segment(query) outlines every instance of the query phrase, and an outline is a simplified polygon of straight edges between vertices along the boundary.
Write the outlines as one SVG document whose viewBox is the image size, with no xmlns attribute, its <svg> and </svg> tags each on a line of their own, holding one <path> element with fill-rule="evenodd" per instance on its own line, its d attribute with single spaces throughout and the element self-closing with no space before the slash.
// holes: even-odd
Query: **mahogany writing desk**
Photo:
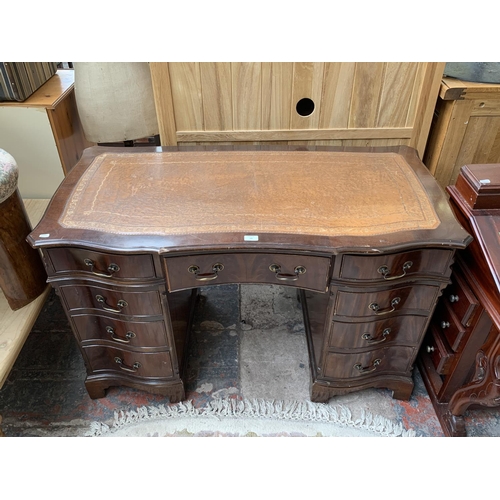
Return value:
<svg viewBox="0 0 500 500">
<path fill-rule="evenodd" d="M 102 397 L 111 385 L 125 385 L 169 396 L 172 402 L 184 399 L 183 360 L 197 286 L 233 283 L 280 284 L 300 288 L 312 374 L 311 399 L 317 401 L 370 387 L 392 388 L 394 397 L 408 400 L 413 387 L 412 366 L 439 295 L 448 283 L 455 250 L 465 248 L 471 239 L 454 218 L 443 192 L 412 149 L 404 147 L 352 151 L 318 147 L 300 150 L 256 147 L 252 150 L 227 150 L 158 148 L 90 148 L 61 184 L 41 222 L 28 237 L 31 245 L 41 249 L 50 282 L 58 292 L 81 349 L 87 368 L 86 388 L 92 398 Z"/>
</svg>

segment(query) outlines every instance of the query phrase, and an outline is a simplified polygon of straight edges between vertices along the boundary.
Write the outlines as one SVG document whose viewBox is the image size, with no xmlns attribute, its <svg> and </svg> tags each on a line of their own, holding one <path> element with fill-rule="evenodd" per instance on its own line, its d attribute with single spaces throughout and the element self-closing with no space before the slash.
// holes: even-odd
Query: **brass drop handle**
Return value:
<svg viewBox="0 0 500 500">
<path fill-rule="evenodd" d="M 114 273 L 118 272 L 121 268 L 116 264 L 112 263 L 108 266 L 107 271 L 108 269 L 109 274 L 94 270 L 95 264 L 94 260 L 89 259 L 85 259 L 84 262 L 86 265 L 90 267 L 90 272 L 95 275 L 100 277 L 104 277 L 108 278 L 112 277 Z"/>
<path fill-rule="evenodd" d="M 446 321 L 442 321 L 441 324 L 441 328 L 446 329 L 444 328 L 448 328 L 450 327 L 450 323 Z"/>
<path fill-rule="evenodd" d="M 427 352 L 430 353 L 435 351 L 435 348 L 432 346 L 427 346 Z"/>
<path fill-rule="evenodd" d="M 449 297 L 449 301 L 452 303 L 460 301 L 459 300 L 459 296 L 457 295 L 450 295 Z"/>
<path fill-rule="evenodd" d="M 119 357 L 115 357 L 114 360 L 120 367 L 121 370 L 132 373 L 138 372 L 137 371 L 140 367 L 141 369 L 141 365 L 139 362 L 135 362 L 131 367 L 124 364 L 123 360 Z"/>
<path fill-rule="evenodd" d="M 378 344 L 379 344 L 386 341 L 388 337 L 388 336 L 391 332 L 391 328 L 387 328 L 385 329 L 384 329 L 381 336 L 383 338 L 373 338 L 369 333 L 365 333 L 362 335 L 362 339 L 367 341 L 367 343 L 371 345 Z"/>
<path fill-rule="evenodd" d="M 275 273 L 277 279 L 281 281 L 297 281 L 300 275 L 306 273 L 306 268 L 303 266 L 296 266 L 294 269 L 294 274 L 285 273 L 281 273 L 281 266 L 277 264 L 272 264 L 268 267 L 270 271 Z"/>
<path fill-rule="evenodd" d="M 363 374 L 370 373 L 376 370 L 378 365 L 381 363 L 381 359 L 375 359 L 372 364 L 372 365 L 367 367 L 363 367 L 360 363 L 354 365 L 354 368 Z"/>
<path fill-rule="evenodd" d="M 403 273 L 397 276 L 390 276 L 391 272 L 387 265 L 382 266 L 378 268 L 377 272 L 381 274 L 382 274 L 384 280 L 388 280 L 386 281 L 392 280 L 399 279 L 405 276 L 406 276 L 406 272 L 412 267 L 413 263 L 412 261 L 406 261 L 403 265 L 402 269 Z"/>
<path fill-rule="evenodd" d="M 218 277 L 218 273 L 224 269 L 223 264 L 217 263 L 212 266 L 212 273 L 200 273 L 200 268 L 196 265 L 192 265 L 188 268 L 188 272 L 196 275 L 196 281 L 208 281 L 216 279 Z"/>
<path fill-rule="evenodd" d="M 129 304 L 126 301 L 122 299 L 118 300 L 117 305 L 119 309 L 115 309 L 109 306 L 106 301 L 106 298 L 101 295 L 96 295 L 96 300 L 100 303 L 103 310 L 110 312 L 119 313 L 123 311 L 121 310 Z"/>
<path fill-rule="evenodd" d="M 122 338 L 118 336 L 117 336 L 114 328 L 110 326 L 106 326 L 106 332 L 110 335 L 113 340 L 120 343 L 129 343 L 131 338 L 132 339 L 136 337 L 136 335 L 134 332 L 130 331 L 126 332 L 125 337 L 126 338 Z"/>
<path fill-rule="evenodd" d="M 391 313 L 396 310 L 396 306 L 400 303 L 400 297 L 396 297 L 391 300 L 390 306 L 391 304 L 391 309 L 380 310 L 380 307 L 378 303 L 371 303 L 368 307 L 375 312 L 376 315 L 383 315 Z"/>
</svg>

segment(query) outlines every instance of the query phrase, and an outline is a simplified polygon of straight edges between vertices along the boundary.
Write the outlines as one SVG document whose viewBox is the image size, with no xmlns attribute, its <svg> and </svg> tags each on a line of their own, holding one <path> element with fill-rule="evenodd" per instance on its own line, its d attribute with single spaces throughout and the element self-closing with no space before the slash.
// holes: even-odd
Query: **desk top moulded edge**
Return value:
<svg viewBox="0 0 500 500">
<path fill-rule="evenodd" d="M 40 226 L 36 228 L 29 237 L 30 242 L 34 247 L 62 246 L 78 246 L 97 247 L 104 251 L 120 251 L 126 253 L 141 251 L 166 252 L 192 251 L 198 249 L 202 251 L 228 249 L 303 251 L 333 253 L 356 249 L 358 253 L 377 253 L 394 250 L 404 244 L 406 248 L 422 246 L 457 248 L 465 248 L 470 241 L 470 236 L 458 223 L 449 206 L 446 195 L 419 159 L 415 150 L 405 146 L 386 148 L 372 148 L 292 147 L 225 147 L 205 148 L 165 147 L 151 148 L 110 148 L 98 147 L 88 148 L 77 166 L 70 172 L 54 197 Z M 305 238 L 298 234 L 264 233 L 257 243 L 243 241 L 244 230 L 224 233 L 156 235 L 145 234 L 141 237 L 82 228 L 68 229 L 61 226 L 61 217 L 80 180 L 97 155 L 108 152 L 133 154 L 159 152 L 205 151 L 277 151 L 285 153 L 288 151 L 360 153 L 394 153 L 401 155 L 416 175 L 434 208 L 440 222 L 436 228 L 431 229 L 394 232 L 379 238 L 361 236 L 335 237 L 318 234 L 309 235 Z"/>
</svg>

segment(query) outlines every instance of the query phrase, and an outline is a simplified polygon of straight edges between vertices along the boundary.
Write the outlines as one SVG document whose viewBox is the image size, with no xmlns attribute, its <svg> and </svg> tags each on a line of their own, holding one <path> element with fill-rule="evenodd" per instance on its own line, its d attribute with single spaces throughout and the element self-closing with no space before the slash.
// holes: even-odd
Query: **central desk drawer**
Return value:
<svg viewBox="0 0 500 500">
<path fill-rule="evenodd" d="M 242 253 L 224 254 L 205 254 L 177 257 L 166 257 L 165 262 L 168 287 L 169 291 L 173 291 L 213 284 L 244 283 L 255 283 L 278 284 L 325 292 L 327 287 L 330 265 L 330 258 L 305 255 L 273 254 L 263 253 Z"/>
</svg>

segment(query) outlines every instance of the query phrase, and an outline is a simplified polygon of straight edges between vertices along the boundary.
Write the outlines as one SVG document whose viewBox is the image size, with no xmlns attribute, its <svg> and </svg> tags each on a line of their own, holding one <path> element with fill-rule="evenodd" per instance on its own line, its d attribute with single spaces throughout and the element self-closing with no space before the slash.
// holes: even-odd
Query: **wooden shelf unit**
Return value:
<svg viewBox="0 0 500 500">
<path fill-rule="evenodd" d="M 77 109 L 74 91 L 74 70 L 58 70 L 56 74 L 27 99 L 22 102 L 0 102 L 0 147 L 8 152 L 15 158 L 19 168 L 19 190 L 23 198 L 47 199 L 51 197 L 65 176 L 79 160 L 85 148 L 94 145 L 85 139 Z"/>
</svg>

